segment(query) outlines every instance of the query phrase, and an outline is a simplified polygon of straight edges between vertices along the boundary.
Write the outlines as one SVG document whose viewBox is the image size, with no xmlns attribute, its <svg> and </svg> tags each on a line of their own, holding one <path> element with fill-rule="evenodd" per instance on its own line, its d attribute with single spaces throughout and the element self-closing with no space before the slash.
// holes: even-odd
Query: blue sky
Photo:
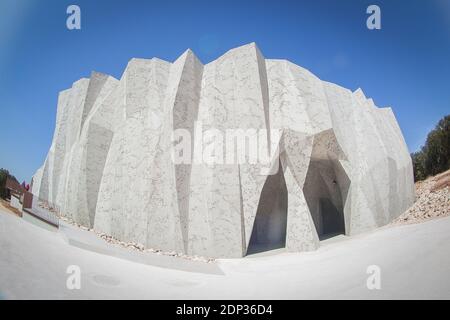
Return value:
<svg viewBox="0 0 450 320">
<path fill-rule="evenodd" d="M 20 180 L 30 180 L 33 173 L 43 163 L 53 135 L 58 91 L 69 88 L 76 79 L 89 76 L 92 70 L 107 73 L 119 78 L 129 60 L 134 57 L 145 58 L 158 57 L 172 62 L 188 48 L 192 49 L 204 64 L 213 60 L 229 49 L 247 43 L 256 42 L 266 58 L 283 58 L 305 67 L 322 79 L 333 82 L 353 90 L 359 87 L 380 106 L 392 107 L 411 151 L 417 150 L 438 120 L 450 111 L 450 0 L 328 1 L 269 1 L 231 0 L 185 1 L 81 0 L 0 0 L 0 166 L 8 169 Z M 66 27 L 66 10 L 69 4 L 78 4 L 81 9 L 82 29 L 69 31 Z M 372 3 L 381 7 L 381 30 L 368 30 L 366 26 L 366 9 Z"/>
</svg>

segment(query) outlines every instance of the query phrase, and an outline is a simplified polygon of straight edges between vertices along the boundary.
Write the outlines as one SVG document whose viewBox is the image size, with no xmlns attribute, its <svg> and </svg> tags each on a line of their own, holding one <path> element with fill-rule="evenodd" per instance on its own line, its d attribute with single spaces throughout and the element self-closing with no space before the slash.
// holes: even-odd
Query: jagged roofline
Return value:
<svg viewBox="0 0 450 320">
<path fill-rule="evenodd" d="M 224 53 L 215 59 L 205 64 L 199 58 L 192 49 L 188 48 L 177 58 L 172 62 L 163 59 L 158 57 L 146 58 L 131 58 L 127 65 L 132 61 L 135 60 L 155 60 L 160 61 L 166 63 L 172 64 L 180 58 L 185 55 L 189 53 L 193 55 L 203 66 L 207 66 L 212 64 L 236 50 L 247 47 L 254 47 L 262 56 L 262 54 L 256 42 L 252 42 L 228 50 Z M 270 61 L 277 61 L 289 63 L 309 72 L 313 75 L 317 77 L 313 72 L 306 68 L 299 66 L 293 62 L 287 59 L 269 59 L 265 58 L 265 60 Z M 357 88 L 352 94 L 360 94 L 373 105 L 378 108 L 383 108 L 376 106 L 372 98 L 367 98 L 361 88 Z M 333 82 L 326 81 L 319 78 L 317 78 L 325 83 L 336 86 L 344 90 L 352 91 Z M 119 80 L 111 75 L 106 73 L 100 72 L 93 70 L 90 75 L 96 73 L 111 77 L 117 80 Z M 91 77 L 83 77 L 73 82 L 72 87 L 76 83 L 82 80 L 87 80 Z M 61 92 L 72 89 L 68 88 L 61 91 Z M 389 107 L 382 107 L 387 108 Z"/>
</svg>

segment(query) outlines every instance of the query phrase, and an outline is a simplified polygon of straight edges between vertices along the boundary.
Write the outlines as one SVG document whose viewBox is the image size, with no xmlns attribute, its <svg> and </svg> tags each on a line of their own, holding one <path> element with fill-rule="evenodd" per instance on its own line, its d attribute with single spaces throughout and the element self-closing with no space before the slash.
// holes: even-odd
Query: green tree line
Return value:
<svg viewBox="0 0 450 320">
<path fill-rule="evenodd" d="M 435 175 L 450 169 L 450 115 L 447 115 L 439 121 L 435 128 L 428 134 L 425 144 L 420 150 L 411 154 L 414 172 L 414 177 L 415 181 L 423 180 L 429 176 Z"/>
</svg>

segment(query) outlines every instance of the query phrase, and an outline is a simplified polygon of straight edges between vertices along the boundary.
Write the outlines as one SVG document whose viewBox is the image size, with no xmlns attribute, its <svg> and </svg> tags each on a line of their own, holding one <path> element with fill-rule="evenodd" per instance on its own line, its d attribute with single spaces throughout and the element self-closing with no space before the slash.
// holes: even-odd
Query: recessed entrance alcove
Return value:
<svg viewBox="0 0 450 320">
<path fill-rule="evenodd" d="M 305 198 L 320 240 L 324 240 L 337 235 L 346 234 L 344 212 L 345 199 L 348 187 L 349 181 L 337 159 L 311 159 L 307 173 L 303 191 L 304 191 Z"/>
<path fill-rule="evenodd" d="M 287 194 L 287 190 L 282 167 L 280 162 L 278 172 L 273 175 L 269 175 L 263 187 L 259 203 L 247 252 L 247 254 L 252 254 L 276 249 L 285 247 L 286 239 L 287 215 L 287 207 L 288 201 Z"/>
<path fill-rule="evenodd" d="M 345 162 L 346 158 L 337 140 L 333 130 L 326 130 L 314 136 L 314 141 L 309 164 L 303 188 L 303 192 L 313 221 L 320 240 L 324 240 L 337 235 L 346 234 L 346 228 L 344 211 L 345 203 L 350 185 L 350 181 L 342 165 L 341 161 Z"/>
</svg>

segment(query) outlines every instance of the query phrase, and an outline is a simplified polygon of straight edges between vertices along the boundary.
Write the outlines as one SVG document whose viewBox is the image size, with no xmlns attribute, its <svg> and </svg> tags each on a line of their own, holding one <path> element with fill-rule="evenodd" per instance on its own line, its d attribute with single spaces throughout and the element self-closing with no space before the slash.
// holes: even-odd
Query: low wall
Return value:
<svg viewBox="0 0 450 320">
<path fill-rule="evenodd" d="M 11 194 L 11 198 L 10 205 L 15 208 L 21 211 L 22 211 L 22 203 L 21 203 L 19 198 L 15 194 Z"/>
</svg>

